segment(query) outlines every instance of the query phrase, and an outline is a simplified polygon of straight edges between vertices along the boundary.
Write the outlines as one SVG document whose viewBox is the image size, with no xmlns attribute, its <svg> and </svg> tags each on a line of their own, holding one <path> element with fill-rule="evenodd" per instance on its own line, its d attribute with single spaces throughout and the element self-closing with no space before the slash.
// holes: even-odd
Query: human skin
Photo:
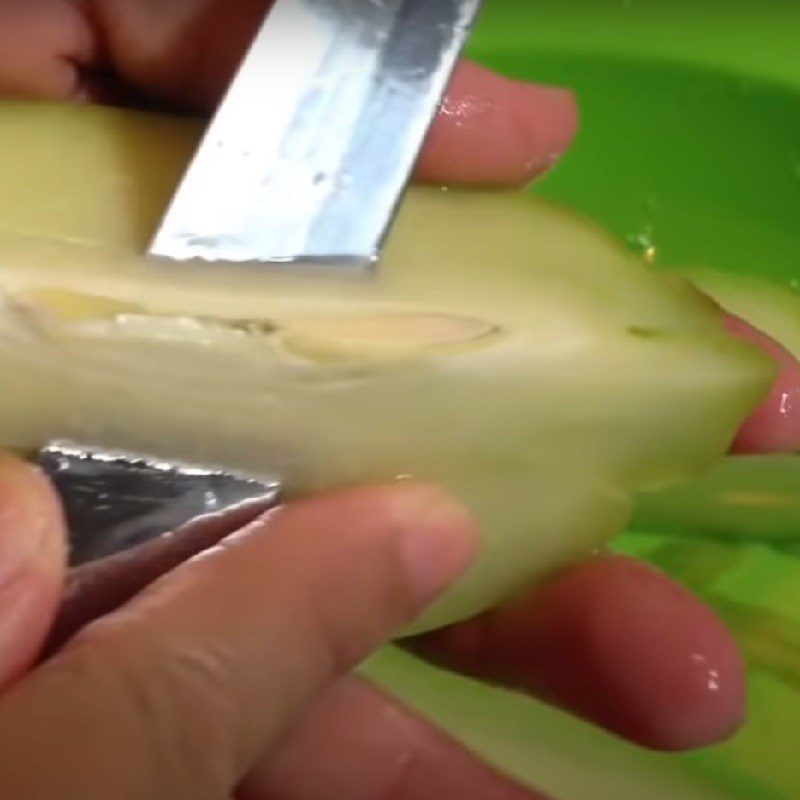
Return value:
<svg viewBox="0 0 800 800">
<path fill-rule="evenodd" d="M 57 787 L 74 786 L 86 800 L 118 794 L 132 797 L 239 796 L 248 800 L 324 800 L 331 797 L 407 800 L 448 796 L 529 800 L 535 796 L 498 776 L 410 711 L 347 672 L 358 657 L 389 636 L 397 613 L 375 620 L 347 619 L 347 607 L 330 599 L 340 616 L 333 650 L 345 652 L 328 672 L 295 690 L 299 701 L 277 708 L 293 686 L 286 668 L 319 644 L 298 641 L 298 610 L 285 599 L 260 592 L 276 558 L 267 544 L 287 518 L 311 542 L 314 527 L 344 549 L 365 508 L 373 508 L 377 539 L 393 540 L 381 522 L 397 502 L 384 486 L 319 498 L 256 519 L 244 532 L 223 538 L 238 525 L 217 520 L 217 534 L 205 543 L 203 558 L 169 572 L 143 593 L 107 613 L 46 664 L 33 670 L 62 596 L 65 536 L 59 507 L 43 477 L 8 458 L 0 470 L 0 681 L 10 689 L 0 701 L 0 738 L 16 745 L 0 754 L 0 795 L 38 797 Z M 646 746 L 670 750 L 701 746 L 727 737 L 744 716 L 744 670 L 736 645 L 713 613 L 655 569 L 627 558 L 600 556 L 572 568 L 508 606 L 407 645 L 447 667 L 529 691 Z M 52 99 L 157 104 L 182 110 L 209 111 L 218 99 L 266 5 L 262 0 L 136 0 L 8 0 L 0 6 L 0 94 Z M 569 91 L 512 82 L 467 62 L 459 70 L 420 163 L 416 177 L 421 181 L 524 185 L 548 169 L 569 146 L 579 123 L 576 105 Z M 797 363 L 745 324 L 735 321 L 731 331 L 760 344 L 780 361 L 782 373 L 773 393 L 745 427 L 738 442 L 749 451 L 792 449 L 800 442 L 800 425 L 789 401 L 800 385 Z M 330 589 L 330 575 L 308 574 L 311 549 L 300 559 L 284 553 L 283 570 L 313 597 Z M 205 738 L 190 730 L 192 701 L 206 709 L 209 695 L 222 690 L 225 714 Z M 217 680 L 225 664 L 232 674 L 256 675 L 246 702 L 229 705 L 229 680 Z M 450 516 L 451 534 L 463 543 L 470 538 L 467 513 L 428 487 Z M 223 605 L 229 618 L 248 620 L 239 639 L 206 624 Z M 164 769 L 148 738 L 182 755 L 156 787 L 150 781 Z M 358 602 L 382 609 L 380 585 L 363 586 Z M 262 660 L 278 640 L 285 659 L 277 665 Z M 75 743 L 74 727 L 95 727 L 98 733 Z M 53 768 L 33 775 L 29 753 Z M 108 759 L 109 741 L 129 756 Z M 199 776 L 214 784 L 216 795 L 197 785 Z M 248 555 L 230 569 L 231 551 Z M 169 645 L 178 637 L 186 646 L 178 653 Z M 241 572 L 260 576 L 250 587 Z M 164 713 L 147 715 L 157 700 Z M 144 703 L 130 704 L 132 689 Z M 427 524 L 418 508 L 417 527 Z"/>
</svg>

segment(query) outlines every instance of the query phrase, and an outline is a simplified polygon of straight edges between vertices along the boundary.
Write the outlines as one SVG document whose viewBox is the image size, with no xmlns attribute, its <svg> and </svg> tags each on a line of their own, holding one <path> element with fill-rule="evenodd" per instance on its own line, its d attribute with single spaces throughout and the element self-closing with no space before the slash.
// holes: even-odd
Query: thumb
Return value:
<svg viewBox="0 0 800 800">
<path fill-rule="evenodd" d="M 65 569 L 66 535 L 61 510 L 50 484 L 38 470 L 10 456 L 0 455 L 0 691 L 17 678 L 35 661 L 55 615 L 61 592 Z"/>
<path fill-rule="evenodd" d="M 51 793 L 88 800 L 118 796 L 133 799 L 229 796 L 265 749 L 269 748 L 327 684 L 349 670 L 413 618 L 465 569 L 475 553 L 477 538 L 470 516 L 438 490 L 410 483 L 337 493 L 280 507 L 159 581 L 123 609 L 83 630 L 63 652 L 0 701 L 0 796 L 50 797 Z"/>
</svg>

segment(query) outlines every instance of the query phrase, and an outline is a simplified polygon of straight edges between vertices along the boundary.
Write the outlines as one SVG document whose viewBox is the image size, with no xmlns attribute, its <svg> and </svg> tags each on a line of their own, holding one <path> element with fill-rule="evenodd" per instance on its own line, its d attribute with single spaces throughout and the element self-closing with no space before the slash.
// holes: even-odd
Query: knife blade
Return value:
<svg viewBox="0 0 800 800">
<path fill-rule="evenodd" d="M 277 0 L 255 39 L 197 151 L 151 245 L 149 254 L 166 260 L 219 262 L 320 263 L 371 268 L 376 262 L 416 160 L 483 0 Z M 70 530 L 72 566 L 103 559 L 149 541 L 195 517 L 251 500 L 279 502 L 280 482 L 189 465 L 161 463 L 145 456 L 67 442 L 52 442 L 39 453 L 39 463 L 54 482 L 64 502 Z"/>
<path fill-rule="evenodd" d="M 281 499 L 281 484 L 272 478 L 251 476 L 187 463 L 169 463 L 146 456 L 56 440 L 39 451 L 37 463 L 52 482 L 62 501 L 69 534 L 69 564 L 74 567 L 105 559 L 159 538 L 198 517 L 217 513 L 250 501 L 258 501 L 266 505 L 276 505 Z"/>
<path fill-rule="evenodd" d="M 207 131 L 151 245 L 150 256 L 177 261 L 331 264 L 368 270 L 375 265 L 424 142 L 483 0 L 277 0 L 264 22 Z"/>
</svg>

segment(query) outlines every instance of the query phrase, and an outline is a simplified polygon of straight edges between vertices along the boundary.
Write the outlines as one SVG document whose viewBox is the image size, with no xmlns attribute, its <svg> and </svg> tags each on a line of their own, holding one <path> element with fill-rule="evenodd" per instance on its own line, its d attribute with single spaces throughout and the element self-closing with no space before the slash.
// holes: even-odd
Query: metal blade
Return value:
<svg viewBox="0 0 800 800">
<path fill-rule="evenodd" d="M 64 505 L 70 537 L 70 565 L 76 566 L 117 554 L 173 531 L 198 516 L 221 511 L 249 500 L 264 499 L 277 503 L 280 497 L 280 485 L 276 482 L 184 464 L 164 463 L 150 458 L 63 442 L 53 442 L 39 452 L 39 463 L 54 483 Z"/>
<path fill-rule="evenodd" d="M 177 260 L 289 263 L 328 263 L 366 268 L 375 264 L 426 136 L 483 0 L 278 0 L 257 37 L 207 133 L 150 249 L 153 256 Z"/>
</svg>

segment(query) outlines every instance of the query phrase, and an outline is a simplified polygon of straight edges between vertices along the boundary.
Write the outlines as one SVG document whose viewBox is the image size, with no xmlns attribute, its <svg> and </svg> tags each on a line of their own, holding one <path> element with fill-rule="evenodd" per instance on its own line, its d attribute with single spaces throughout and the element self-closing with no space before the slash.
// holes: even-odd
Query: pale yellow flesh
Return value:
<svg viewBox="0 0 800 800">
<path fill-rule="evenodd" d="M 278 476 L 295 494 L 406 475 L 438 482 L 471 504 L 485 533 L 481 562 L 415 628 L 430 628 L 475 614 L 603 542 L 625 524 L 632 488 L 652 487 L 704 468 L 725 451 L 737 426 L 771 382 L 771 368 L 757 353 L 721 334 L 718 313 L 688 286 L 666 279 L 630 258 L 603 234 L 568 214 L 509 193 L 474 193 L 415 190 L 405 203 L 378 278 L 302 276 L 251 269 L 147 264 L 140 256 L 197 137 L 186 122 L 100 110 L 13 105 L 0 109 L 0 167 L 21 193 L 0 195 L 0 443 L 29 449 L 56 437 Z"/>
<path fill-rule="evenodd" d="M 796 358 L 800 360 L 800 295 L 796 287 L 777 283 L 765 278 L 700 268 L 689 268 L 682 273 L 695 285 L 715 300 L 725 310 L 745 320 L 777 341 Z"/>
</svg>

